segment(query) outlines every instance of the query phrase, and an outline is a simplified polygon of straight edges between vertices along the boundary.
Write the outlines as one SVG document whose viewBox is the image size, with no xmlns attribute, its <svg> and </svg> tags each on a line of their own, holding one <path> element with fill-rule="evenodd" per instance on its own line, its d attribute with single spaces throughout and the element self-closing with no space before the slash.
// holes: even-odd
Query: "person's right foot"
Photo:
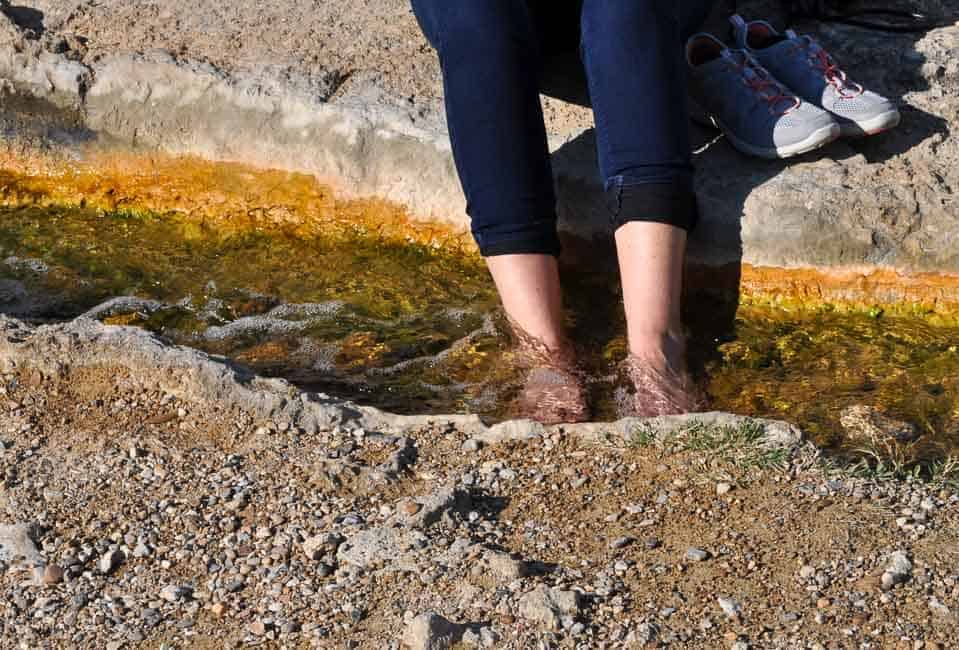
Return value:
<svg viewBox="0 0 959 650">
<path fill-rule="evenodd" d="M 576 365 L 576 355 L 572 345 L 567 341 L 558 349 L 553 349 L 527 333 L 510 319 L 510 324 L 516 340 L 516 363 L 527 372 L 523 388 L 510 407 L 510 417 L 531 419 L 546 425 L 586 421 L 590 416 L 580 372 Z"/>
<path fill-rule="evenodd" d="M 705 405 L 705 397 L 686 370 L 675 370 L 671 364 L 658 364 L 630 355 L 620 364 L 620 371 L 624 378 L 626 387 L 617 390 L 616 399 L 619 417 L 652 417 L 701 411 Z"/>
<path fill-rule="evenodd" d="M 559 367 L 542 365 L 532 368 L 528 373 L 525 385 L 512 406 L 513 416 L 531 419 L 547 425 L 556 424 L 582 422 L 589 418 L 589 413 L 582 384 L 575 371 Z"/>
</svg>

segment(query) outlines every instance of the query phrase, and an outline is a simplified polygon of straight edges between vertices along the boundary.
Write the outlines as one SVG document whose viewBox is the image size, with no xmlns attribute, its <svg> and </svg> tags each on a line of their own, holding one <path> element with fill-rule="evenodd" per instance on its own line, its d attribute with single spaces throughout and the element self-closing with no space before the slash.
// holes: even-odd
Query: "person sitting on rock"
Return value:
<svg viewBox="0 0 959 650">
<path fill-rule="evenodd" d="M 542 49 L 547 30 L 567 28 L 548 15 L 564 3 L 505 0 L 412 0 L 413 10 L 426 37 L 438 53 L 443 76 L 447 122 L 456 166 L 466 197 L 472 233 L 489 268 L 530 370 L 520 401 L 522 414 L 545 422 L 580 421 L 589 417 L 585 394 L 575 366 L 574 348 L 563 331 L 562 301 L 557 258 L 560 252 L 555 194 L 544 118 L 539 96 Z M 623 287 L 629 355 L 623 365 L 636 390 L 623 406 L 624 414 L 651 415 L 695 411 L 700 401 L 685 367 L 685 342 L 679 313 L 687 233 L 697 220 L 689 137 L 683 43 L 706 19 L 712 0 L 585 0 L 578 16 L 582 57 L 595 119 L 598 158 L 613 225 Z"/>
<path fill-rule="evenodd" d="M 542 44 L 552 29 L 570 29 L 551 16 L 570 3 L 501 0 L 412 0 L 413 10 L 426 37 L 438 53 L 443 76 L 447 122 L 456 166 L 466 197 L 472 233 L 489 268 L 530 370 L 525 388 L 519 398 L 521 414 L 545 422 L 580 421 L 589 417 L 585 394 L 576 369 L 573 347 L 562 329 L 562 301 L 557 259 L 560 251 L 553 179 L 544 118 L 539 96 Z M 636 391 L 623 403 L 623 414 L 651 415 L 695 411 L 700 402 L 685 366 L 685 344 L 680 315 L 680 300 L 687 233 L 697 220 L 689 137 L 683 43 L 706 18 L 712 0 L 586 0 L 576 5 L 582 56 L 595 118 L 599 165 L 615 230 L 627 322 L 629 355 L 623 366 Z"/>
</svg>

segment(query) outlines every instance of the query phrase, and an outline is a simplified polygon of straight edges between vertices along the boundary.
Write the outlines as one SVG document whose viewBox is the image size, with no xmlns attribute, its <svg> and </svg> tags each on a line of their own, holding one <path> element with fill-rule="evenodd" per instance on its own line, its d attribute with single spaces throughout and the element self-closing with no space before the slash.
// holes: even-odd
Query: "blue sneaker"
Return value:
<svg viewBox="0 0 959 650">
<path fill-rule="evenodd" d="M 747 51 L 730 49 L 712 35 L 701 33 L 690 38 L 685 48 L 689 70 L 689 86 L 692 117 L 719 127 L 735 147 L 746 154 L 766 158 L 786 158 L 816 149 L 838 138 L 841 130 L 829 113 L 803 100 L 777 80 Z"/>
<path fill-rule="evenodd" d="M 780 35 L 769 23 L 762 21 L 747 22 L 737 14 L 731 17 L 736 45 L 749 52 L 777 78 L 786 84 L 804 99 L 834 114 L 844 136 L 859 136 L 875 134 L 896 127 L 900 121 L 900 113 L 891 101 L 851 81 L 832 58 L 815 39 L 807 35 L 798 35 L 791 29 Z"/>
</svg>

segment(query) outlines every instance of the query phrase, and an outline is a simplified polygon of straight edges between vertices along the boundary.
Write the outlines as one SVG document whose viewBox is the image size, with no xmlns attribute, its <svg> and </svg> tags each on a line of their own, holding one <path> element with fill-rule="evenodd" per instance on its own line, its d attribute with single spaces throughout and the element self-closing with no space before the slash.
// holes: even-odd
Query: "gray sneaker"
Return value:
<svg viewBox="0 0 959 650">
<path fill-rule="evenodd" d="M 731 17 L 736 45 L 749 52 L 777 78 L 786 84 L 804 99 L 825 109 L 835 116 L 844 136 L 858 136 L 875 134 L 896 127 L 900 121 L 899 111 L 891 101 L 851 81 L 832 58 L 815 39 L 807 35 L 798 35 L 791 29 L 780 35 L 769 23 L 762 21 L 747 22 L 737 14 Z"/>
<path fill-rule="evenodd" d="M 691 109 L 694 119 L 704 120 L 721 129 L 733 145 L 743 153 L 765 158 L 786 158 L 816 149 L 836 139 L 840 133 L 839 127 L 830 114 L 803 100 L 779 82 L 747 51 L 730 49 L 710 34 L 696 34 L 687 41 L 686 54 L 689 67 Z"/>
</svg>

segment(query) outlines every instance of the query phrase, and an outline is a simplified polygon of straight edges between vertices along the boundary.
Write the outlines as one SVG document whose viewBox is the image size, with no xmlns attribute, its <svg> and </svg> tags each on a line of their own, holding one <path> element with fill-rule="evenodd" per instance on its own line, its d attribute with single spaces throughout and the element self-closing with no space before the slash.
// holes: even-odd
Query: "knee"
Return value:
<svg viewBox="0 0 959 650">
<path fill-rule="evenodd" d="M 590 33 L 605 36 L 626 33 L 641 34 L 650 28 L 677 20 L 681 3 L 674 0 L 588 0 L 582 15 L 582 26 L 584 35 Z"/>
<path fill-rule="evenodd" d="M 426 37 L 442 58 L 465 54 L 480 61 L 505 50 L 514 50 L 518 44 L 527 45 L 530 39 L 529 18 L 524 3 L 511 0 L 460 0 L 453 2 L 446 0 L 413 0 L 414 13 Z"/>
</svg>

